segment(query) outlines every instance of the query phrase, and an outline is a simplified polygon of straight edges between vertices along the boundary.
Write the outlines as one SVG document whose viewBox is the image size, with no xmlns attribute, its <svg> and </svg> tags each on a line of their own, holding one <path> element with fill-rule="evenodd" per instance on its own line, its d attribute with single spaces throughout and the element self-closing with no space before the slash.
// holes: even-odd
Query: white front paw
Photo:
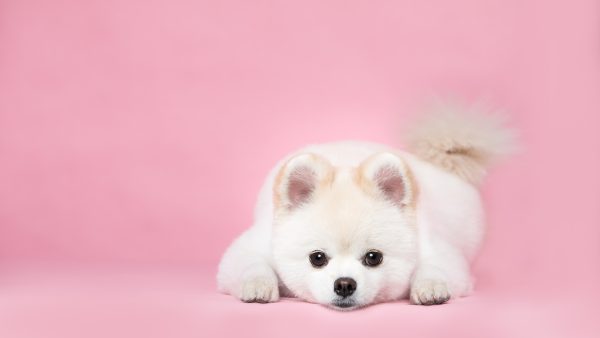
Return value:
<svg viewBox="0 0 600 338">
<path fill-rule="evenodd" d="M 422 279 L 424 280 L 415 281 L 411 287 L 410 295 L 410 299 L 413 304 L 422 305 L 431 305 L 442 304 L 448 301 L 451 296 L 448 290 L 447 284 L 443 281 L 434 279 Z"/>
<path fill-rule="evenodd" d="M 275 302 L 279 300 L 278 282 L 276 276 L 256 276 L 245 279 L 242 283 L 241 293 L 239 298 L 245 302 L 253 302 L 262 303 Z"/>
</svg>

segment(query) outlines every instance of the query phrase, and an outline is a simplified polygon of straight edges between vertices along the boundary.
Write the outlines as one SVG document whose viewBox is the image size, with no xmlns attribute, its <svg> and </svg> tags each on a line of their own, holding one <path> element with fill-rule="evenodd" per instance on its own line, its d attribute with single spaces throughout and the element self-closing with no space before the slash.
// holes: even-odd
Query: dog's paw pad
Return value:
<svg viewBox="0 0 600 338">
<path fill-rule="evenodd" d="M 451 297 L 447 287 L 446 283 L 438 280 L 427 279 L 414 283 L 411 289 L 410 295 L 410 299 L 413 304 L 422 305 L 431 305 L 442 304 L 448 301 Z"/>
<path fill-rule="evenodd" d="M 247 279 L 243 282 L 240 299 L 245 302 L 267 303 L 272 302 L 276 302 L 279 298 L 278 281 L 274 278 L 264 276 L 260 276 Z"/>
</svg>

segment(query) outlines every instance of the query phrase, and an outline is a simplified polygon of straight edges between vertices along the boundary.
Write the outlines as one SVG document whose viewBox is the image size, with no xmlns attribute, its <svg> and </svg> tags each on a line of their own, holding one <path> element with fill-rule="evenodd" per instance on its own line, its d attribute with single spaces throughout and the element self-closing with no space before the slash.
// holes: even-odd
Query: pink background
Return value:
<svg viewBox="0 0 600 338">
<path fill-rule="evenodd" d="M 172 1 L 62 0 L 58 1 L 0 0 L 0 337 L 198 337 L 216 333 L 305 337 L 338 334 L 472 337 L 597 336 L 600 271 L 600 57 L 600 7 L 597 1 L 467 0 L 445 1 Z M 363 139 L 399 145 L 399 130 L 423 102 L 435 95 L 487 100 L 506 110 L 521 136 L 523 151 L 492 173 L 484 188 L 491 226 L 486 246 L 474 269 L 479 282 L 474 295 L 439 307 L 415 307 L 404 302 L 379 305 L 349 314 L 291 300 L 269 305 L 242 304 L 215 291 L 214 276 L 218 259 L 232 239 L 250 224 L 255 195 L 267 171 L 285 153 L 308 143 L 344 139 Z"/>
</svg>

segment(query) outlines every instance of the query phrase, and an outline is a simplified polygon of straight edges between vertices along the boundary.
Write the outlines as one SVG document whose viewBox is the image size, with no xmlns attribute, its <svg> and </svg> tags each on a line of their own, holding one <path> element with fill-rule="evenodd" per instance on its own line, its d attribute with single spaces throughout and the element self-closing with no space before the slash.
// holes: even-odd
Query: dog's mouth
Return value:
<svg viewBox="0 0 600 338">
<path fill-rule="evenodd" d="M 334 309 L 346 311 L 347 310 L 351 310 L 357 307 L 358 307 L 358 305 L 356 301 L 352 299 L 336 299 L 331 302 L 331 305 Z"/>
</svg>

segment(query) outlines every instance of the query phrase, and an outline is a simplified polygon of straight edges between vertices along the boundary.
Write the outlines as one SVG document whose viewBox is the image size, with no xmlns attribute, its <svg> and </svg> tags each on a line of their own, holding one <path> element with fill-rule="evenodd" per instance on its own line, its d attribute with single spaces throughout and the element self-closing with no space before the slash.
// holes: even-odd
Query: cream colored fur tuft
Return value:
<svg viewBox="0 0 600 338">
<path fill-rule="evenodd" d="M 485 175 L 488 167 L 501 157 L 512 152 L 515 147 L 515 139 L 513 130 L 506 128 L 502 116 L 476 105 L 466 107 L 455 104 L 436 104 L 428 114 L 414 125 L 408 135 L 408 142 L 409 150 L 421 158 L 455 174 L 473 184 L 479 183 Z"/>
</svg>

